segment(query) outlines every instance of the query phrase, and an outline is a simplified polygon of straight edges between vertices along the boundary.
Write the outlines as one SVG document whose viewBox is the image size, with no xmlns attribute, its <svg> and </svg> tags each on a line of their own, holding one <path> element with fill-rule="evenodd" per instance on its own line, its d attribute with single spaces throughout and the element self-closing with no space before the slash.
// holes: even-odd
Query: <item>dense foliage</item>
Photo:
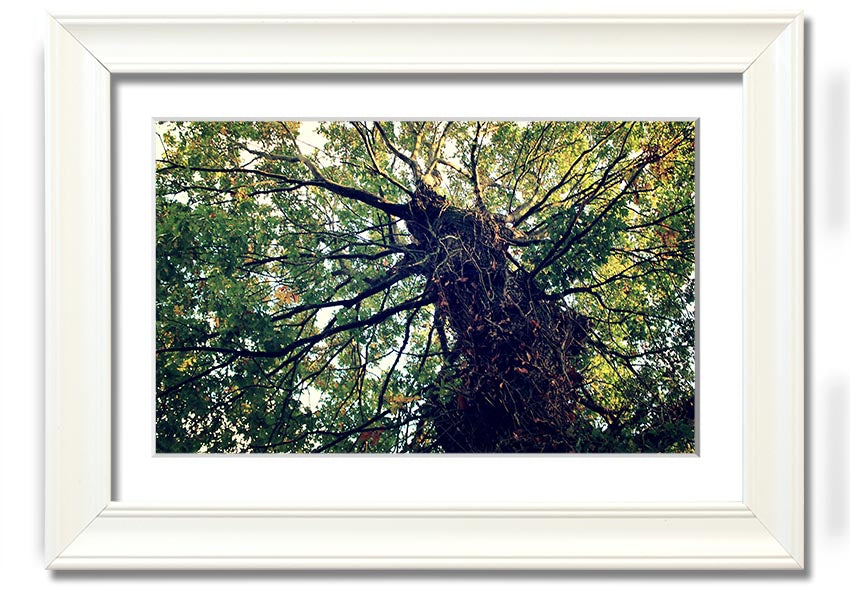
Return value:
<svg viewBox="0 0 850 600">
<path fill-rule="evenodd" d="M 156 438 L 158 452 L 689 452 L 694 448 L 695 163 L 693 122 L 165 122 L 155 126 L 161 144 L 156 174 L 157 344 Z"/>
</svg>

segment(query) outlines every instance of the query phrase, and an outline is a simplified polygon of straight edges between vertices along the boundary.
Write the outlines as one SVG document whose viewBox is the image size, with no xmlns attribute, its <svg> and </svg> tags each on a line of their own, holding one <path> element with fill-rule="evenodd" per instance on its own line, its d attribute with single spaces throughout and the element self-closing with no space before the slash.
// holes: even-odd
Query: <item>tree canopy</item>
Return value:
<svg viewBox="0 0 850 600">
<path fill-rule="evenodd" d="M 295 122 L 161 122 L 155 126 L 160 145 L 156 166 L 156 443 L 158 452 L 689 452 L 694 450 L 695 173 L 694 122 Z"/>
</svg>

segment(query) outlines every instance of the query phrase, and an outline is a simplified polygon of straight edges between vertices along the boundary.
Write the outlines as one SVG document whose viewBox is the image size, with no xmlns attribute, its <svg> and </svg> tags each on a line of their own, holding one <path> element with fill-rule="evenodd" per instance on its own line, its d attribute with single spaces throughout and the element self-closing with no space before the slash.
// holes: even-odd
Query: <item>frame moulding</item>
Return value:
<svg viewBox="0 0 850 600">
<path fill-rule="evenodd" d="M 46 80 L 46 374 L 46 565 L 52 569 L 226 569 L 397 569 L 802 569 L 804 548 L 803 335 L 803 18 L 801 14 L 738 15 L 465 17 L 307 18 L 146 17 L 142 18 L 49 17 Z M 225 506 L 133 506 L 111 500 L 110 76 L 116 73 L 261 73 L 265 72 L 364 73 L 372 72 L 445 73 L 742 73 L 744 98 L 744 493 L 741 502 L 725 504 L 644 504 L 512 506 L 497 509 L 406 507 L 376 509 Z M 387 46 L 401 49 L 390 59 Z"/>
</svg>

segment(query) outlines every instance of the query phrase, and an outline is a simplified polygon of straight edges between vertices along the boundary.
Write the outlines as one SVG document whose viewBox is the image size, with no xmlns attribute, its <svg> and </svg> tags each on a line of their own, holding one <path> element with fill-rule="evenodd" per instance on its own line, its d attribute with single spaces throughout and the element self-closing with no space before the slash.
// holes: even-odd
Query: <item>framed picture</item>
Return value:
<svg viewBox="0 0 850 600">
<path fill-rule="evenodd" d="M 546 18 L 50 18 L 47 81 L 47 565 L 55 569 L 159 568 L 404 569 L 803 569 L 803 382 L 802 15 L 750 16 L 553 16 Z M 387 86 L 374 73 L 404 73 L 408 93 L 434 86 L 433 74 L 490 74 L 484 83 L 448 82 L 464 94 L 510 94 L 511 74 L 625 74 L 639 105 L 640 74 L 728 75 L 742 81 L 743 111 L 725 120 L 739 124 L 742 174 L 702 167 L 700 153 L 715 156 L 723 128 L 709 108 L 681 115 L 678 96 L 642 100 L 663 112 L 627 119 L 628 107 L 581 119 L 532 106 L 503 118 L 456 111 L 444 100 L 426 121 L 419 114 L 389 113 L 366 94 L 333 108 L 345 91 L 328 83 L 310 118 L 292 102 L 282 115 L 246 101 L 242 119 L 225 118 L 198 102 L 146 121 L 122 104 L 120 109 L 147 128 L 152 157 L 123 151 L 127 129 L 111 115 L 129 96 L 112 86 L 112 75 L 159 74 L 340 74 L 375 91 Z M 643 496 L 619 487 L 587 497 L 565 493 L 566 482 L 592 485 L 587 472 L 612 459 L 597 453 L 617 453 L 618 460 L 653 462 L 656 480 L 629 479 L 631 488 L 720 471 L 734 484 L 722 496 L 696 485 L 687 494 Z M 145 328 L 145 308 L 112 321 L 113 305 L 127 285 L 114 235 L 130 236 L 141 249 L 156 241 L 156 348 L 152 353 L 131 321 Z M 117 451 L 131 432 L 153 437 L 150 451 L 173 472 L 153 500 L 125 501 L 115 490 L 132 469 Z M 271 497 L 211 490 L 188 502 L 176 482 L 194 469 L 235 486 L 265 469 L 308 491 Z M 122 368 L 143 371 L 156 354 L 149 410 L 127 426 L 113 420 L 113 405 L 129 388 L 112 380 L 118 349 Z M 157 206 L 125 208 L 126 159 L 150 166 Z M 221 452 L 277 454 L 283 461 L 244 460 L 226 472 Z M 705 352 L 741 364 L 699 370 L 696 357 Z M 126 220 L 149 219 L 155 235 L 133 238 Z M 725 271 L 711 261 L 725 236 L 730 240 Z M 711 229 L 697 250 L 699 212 Z M 704 310 L 696 320 L 697 299 L 730 311 Z M 718 333 L 695 344 L 697 327 Z M 444 482 L 422 493 L 422 480 Z"/>
</svg>

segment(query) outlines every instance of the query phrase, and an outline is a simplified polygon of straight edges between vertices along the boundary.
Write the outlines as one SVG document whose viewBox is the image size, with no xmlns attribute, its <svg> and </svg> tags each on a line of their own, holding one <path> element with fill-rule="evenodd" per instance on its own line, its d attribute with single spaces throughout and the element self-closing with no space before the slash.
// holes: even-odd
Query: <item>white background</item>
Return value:
<svg viewBox="0 0 850 600">
<path fill-rule="evenodd" d="M 112 2 L 47 3 L 37 0 L 6 6 L 2 21 L 4 83 L 2 231 L 0 235 L 2 342 L 0 350 L 2 414 L 0 497 L 0 593 L 8 597 L 125 598 L 188 596 L 213 599 L 241 597 L 384 598 L 479 597 L 498 600 L 518 597 L 627 597 L 631 599 L 735 597 L 756 595 L 772 598 L 839 597 L 846 592 L 846 573 L 850 558 L 847 512 L 850 469 L 845 442 L 849 428 L 850 375 L 847 348 L 850 330 L 846 307 L 850 291 L 847 272 L 850 258 L 850 208 L 848 204 L 848 122 L 850 75 L 847 28 L 849 10 L 834 0 L 802 0 L 792 3 L 715 0 L 690 3 L 641 1 L 641 10 L 748 10 L 804 9 L 807 13 L 807 232 L 808 236 L 807 353 L 807 572 L 800 574 L 655 574 L 651 573 L 587 574 L 320 574 L 144 574 L 53 574 L 43 571 L 43 341 L 43 42 L 45 9 L 60 13 L 67 10 L 114 11 Z M 121 9 L 128 13 L 163 10 L 187 14 L 195 10 L 315 13 L 326 3 L 243 2 L 237 3 L 207 0 L 196 7 L 187 2 L 153 0 Z M 525 2 L 494 9 L 491 2 L 432 1 L 416 8 L 442 13 L 469 13 L 476 9 L 504 13 L 546 6 L 569 10 L 568 2 Z M 637 10 L 633 2 L 574 3 L 575 11 Z M 403 10 L 400 2 L 370 2 L 368 11 Z M 351 13 L 353 5 L 339 1 L 340 10 Z"/>
<path fill-rule="evenodd" d="M 742 342 L 741 231 L 742 86 L 739 78 L 621 78 L 539 76 L 512 80 L 490 76 L 477 78 L 393 77 L 318 79 L 313 77 L 204 79 L 187 82 L 126 76 L 113 86 L 115 158 L 114 239 L 115 332 L 116 438 L 114 499 L 134 503 L 187 501 L 192 502 L 284 503 L 297 506 L 382 505 L 431 506 L 549 504 L 560 502 L 675 501 L 733 502 L 742 500 L 741 441 Z M 690 120 L 698 117 L 699 207 L 699 355 L 699 455 L 622 456 L 555 455 L 537 456 L 348 456 L 332 455 L 152 456 L 153 360 L 153 120 L 177 118 L 283 118 L 290 120 L 373 116 L 385 118 L 592 119 L 664 118 Z M 343 499 L 338 490 L 355 491 Z"/>
</svg>

